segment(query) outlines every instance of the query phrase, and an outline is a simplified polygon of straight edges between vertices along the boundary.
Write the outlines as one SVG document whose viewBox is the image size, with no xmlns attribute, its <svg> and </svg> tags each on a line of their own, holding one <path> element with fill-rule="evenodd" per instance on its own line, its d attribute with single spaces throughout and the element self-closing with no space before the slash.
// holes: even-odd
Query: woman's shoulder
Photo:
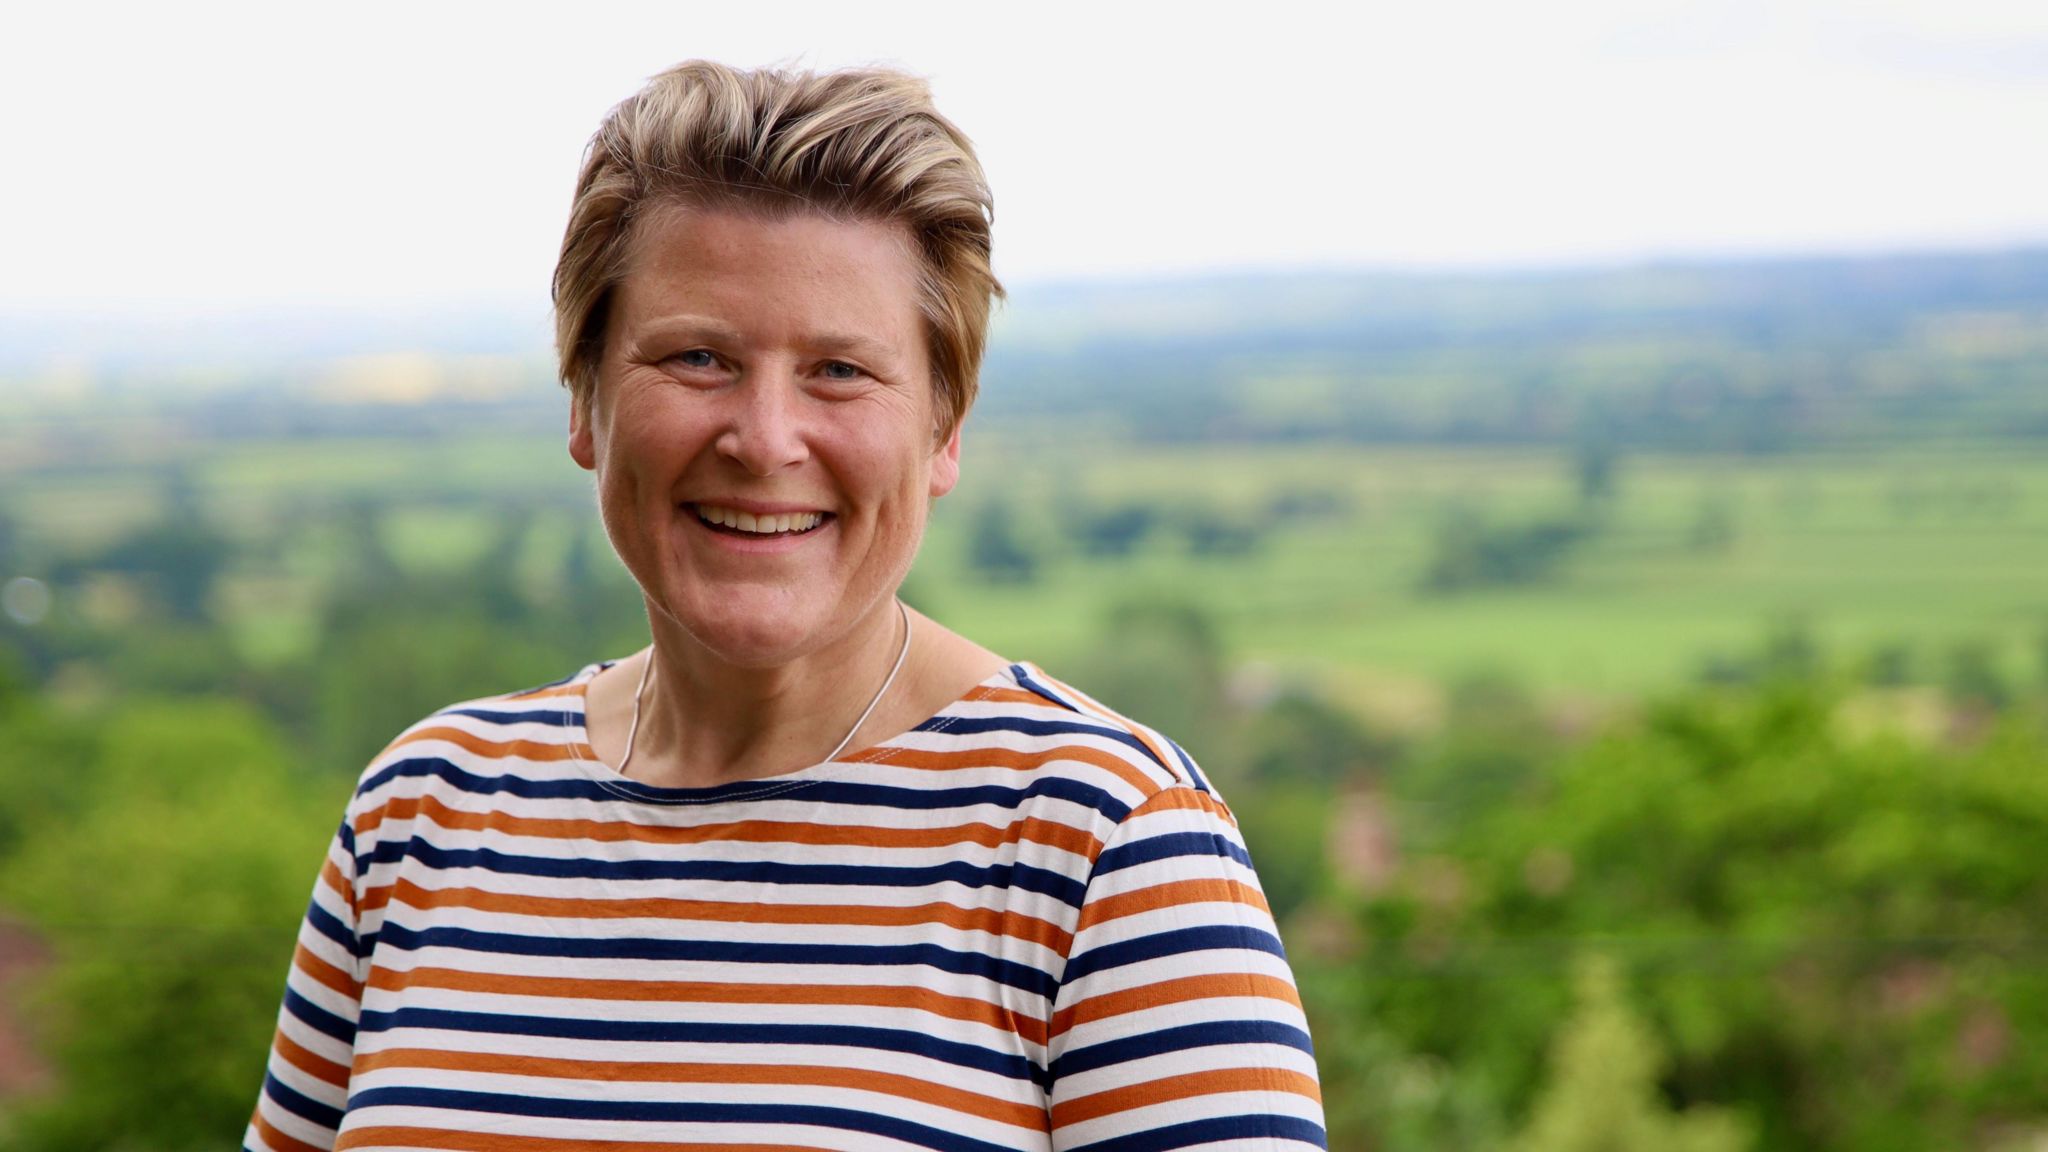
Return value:
<svg viewBox="0 0 2048 1152">
<path fill-rule="evenodd" d="M 592 662 L 557 680 L 495 694 L 459 700 L 434 709 L 395 735 L 361 771 L 354 794 L 359 806 L 381 792 L 432 777 L 489 777 L 532 765 L 571 761 L 589 755 L 583 729 L 583 695 L 588 682 L 613 661 Z"/>
<path fill-rule="evenodd" d="M 1006 674 L 1017 690 L 1002 694 L 1002 702 L 1011 706 L 1014 725 L 1005 738 L 1025 737 L 1042 754 L 1063 752 L 1066 763 L 1085 765 L 1118 781 L 1135 806 L 1166 790 L 1188 789 L 1223 803 L 1193 755 L 1169 736 L 1109 706 L 1030 661 L 1012 662 Z"/>
</svg>

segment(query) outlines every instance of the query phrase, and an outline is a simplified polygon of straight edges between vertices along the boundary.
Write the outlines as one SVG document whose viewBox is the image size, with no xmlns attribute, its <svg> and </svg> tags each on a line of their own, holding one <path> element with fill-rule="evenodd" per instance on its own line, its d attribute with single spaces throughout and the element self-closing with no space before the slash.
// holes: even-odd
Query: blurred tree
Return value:
<svg viewBox="0 0 2048 1152">
<path fill-rule="evenodd" d="M 86 566 L 139 577 L 173 620 L 203 624 L 210 619 L 210 600 L 215 581 L 232 556 L 232 543 L 218 532 L 196 506 L 187 501 L 174 501 L 170 513 L 115 543 Z"/>
<path fill-rule="evenodd" d="M 1982 639 L 1956 643 L 1949 652 L 1943 684 L 1951 700 L 1960 706 L 1975 710 L 1996 711 L 2012 701 L 2013 691 L 2000 667 L 1996 650 Z"/>
<path fill-rule="evenodd" d="M 1185 508 L 1175 517 L 1193 555 L 1204 557 L 1235 557 L 1248 555 L 1255 552 L 1265 537 L 1260 524 L 1252 520 L 1226 514 L 1205 506 Z"/>
<path fill-rule="evenodd" d="M 1560 742 L 1546 724 L 1533 697 L 1519 682 L 1503 674 L 1480 672 L 1458 677 L 1446 692 L 1444 721 L 1433 738 L 1410 745 L 1390 774 L 1394 789 L 1405 805 L 1437 814 L 1448 825 L 1479 817 L 1511 802 L 1540 782 L 1540 773 L 1556 756 Z M 1403 829 L 1406 839 L 1432 831 L 1426 826 Z"/>
<path fill-rule="evenodd" d="M 1161 518 L 1160 510 L 1145 504 L 1127 504 L 1098 511 L 1084 510 L 1066 520 L 1084 555 L 1102 558 L 1127 556 L 1150 534 Z M 1074 505 L 1062 504 L 1071 509 Z"/>
<path fill-rule="evenodd" d="M 32 825 L 0 860 L 0 905 L 23 917 L 55 957 L 31 1001 L 58 1082 L 54 1095 L 20 1105 L 7 1144 L 24 1152 L 95 1152 L 106 1149 L 195 1150 L 232 1146 L 248 1118 L 274 1023 L 294 932 L 344 795 L 306 790 L 286 767 L 282 750 L 253 713 L 230 704 L 184 704 L 131 706 L 104 718 L 94 758 L 70 765 L 80 780 L 91 779 L 90 803 L 77 819 Z"/>
<path fill-rule="evenodd" d="M 1290 955 L 1310 1024 L 1322 1089 L 1328 1144 L 1332 1150 L 1369 1150 L 1373 1152 L 1498 1152 L 1506 1129 L 1497 1095 L 1477 1077 L 1466 1075 L 1433 1058 L 1407 1051 L 1389 1032 L 1365 1022 L 1359 1008 L 1361 985 L 1354 972 L 1318 960 L 1312 950 L 1290 947 Z"/>
<path fill-rule="evenodd" d="M 1228 767 L 1240 762 L 1234 739 L 1236 718 L 1225 691 L 1225 666 L 1222 645 L 1208 616 L 1195 605 L 1164 598 L 1122 600 L 1108 609 L 1094 645 L 1078 658 L 1070 680 L 1112 708 L 1163 732 L 1189 749 L 1192 755 L 1226 782 L 1234 778 Z"/>
<path fill-rule="evenodd" d="M 1237 821 L 1274 920 L 1282 926 L 1300 909 L 1329 892 L 1331 873 L 1326 841 L 1332 800 L 1326 789 L 1297 783 L 1266 783 L 1217 780 Z"/>
<path fill-rule="evenodd" d="M 1433 538 L 1430 562 L 1421 581 L 1422 591 L 1440 594 L 1490 587 L 1536 583 L 1551 577 L 1574 547 L 1589 537 L 1592 523 L 1585 518 L 1547 517 L 1523 523 L 1493 524 L 1468 508 L 1453 508 L 1438 522 Z"/>
<path fill-rule="evenodd" d="M 2048 908 L 2040 845 L 2048 842 L 2048 735 L 2015 717 L 1966 747 L 1921 747 L 1892 737 L 1856 738 L 1834 722 L 1838 697 L 1821 683 L 1782 677 L 1748 690 L 1694 689 L 1653 702 L 1640 718 L 1543 764 L 1526 787 L 1491 803 L 1448 811 L 1409 801 L 1404 773 L 1392 779 L 1429 852 L 1413 859 L 1393 892 L 1363 904 L 1357 974 L 1367 991 L 1360 1022 L 1391 1030 L 1402 1045 L 1502 1087 L 1512 1107 L 1530 1100 L 1538 1070 L 1532 1055 L 1567 1013 L 1560 943 L 1595 939 L 1631 961 L 1648 1015 L 1675 1046 L 1668 1088 L 1676 1100 L 1737 1106 L 1756 1120 L 1762 1149 L 1971 1147 L 1982 1124 L 2041 1115 L 2039 1085 L 2048 1081 L 2048 1049 L 2014 1039 L 2048 1034 L 2048 970 L 2027 961 Z"/>
<path fill-rule="evenodd" d="M 1738 532 L 1734 504 L 1726 493 L 1713 493 L 1702 497 L 1687 531 L 1687 545 L 1692 551 L 1700 553 L 1718 553 L 1727 551 L 1734 543 Z"/>
<path fill-rule="evenodd" d="M 1891 688 L 1902 687 L 1913 682 L 1913 651 L 1907 644 L 1901 641 L 1892 641 L 1880 645 L 1869 654 L 1864 663 L 1863 680 L 1873 686 Z"/>
<path fill-rule="evenodd" d="M 1744 1152 L 1752 1145 L 1746 1127 L 1734 1117 L 1715 1110 L 1695 1108 L 1678 1115 L 1663 1102 L 1658 1086 L 1666 1058 L 1652 1030 L 1627 1007 L 1617 966 L 1609 958 L 1593 956 L 1582 960 L 1577 975 L 1577 1008 L 1552 1041 L 1550 1079 L 1537 1098 L 1528 1125 L 1510 1147 L 1515 1152 Z"/>
<path fill-rule="evenodd" d="M 1306 690 L 1284 691 L 1251 717 L 1245 736 L 1245 767 L 1251 778 L 1263 786 L 1289 783 L 1311 785 L 1325 790 L 1348 781 L 1361 781 L 1378 776 L 1396 749 L 1393 741 L 1370 734 L 1357 718 Z"/>
<path fill-rule="evenodd" d="M 1000 583 L 1028 583 L 1037 575 L 1037 559 L 1022 541 L 1012 506 L 1000 499 L 992 499 L 981 506 L 971 517 L 967 550 L 968 567 L 984 579 Z"/>
<path fill-rule="evenodd" d="M 1573 475 L 1576 482 L 1576 489 L 1582 506 L 1601 505 L 1611 500 L 1617 490 L 1619 453 L 1615 443 L 1605 438 L 1582 440 L 1573 453 Z"/>
<path fill-rule="evenodd" d="M 24 560 L 21 536 L 17 519 L 8 507 L 0 506 L 0 584 L 18 575 L 24 574 Z"/>
</svg>

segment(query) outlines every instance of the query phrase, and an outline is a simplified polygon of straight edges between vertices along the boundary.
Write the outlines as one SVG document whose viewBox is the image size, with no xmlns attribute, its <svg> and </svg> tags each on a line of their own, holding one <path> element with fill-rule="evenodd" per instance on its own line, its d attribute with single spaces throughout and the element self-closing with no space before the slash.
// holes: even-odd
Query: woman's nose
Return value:
<svg viewBox="0 0 2048 1152">
<path fill-rule="evenodd" d="M 735 460 L 754 475 L 765 477 L 809 458 L 798 406 L 803 402 L 793 381 L 764 374 L 744 381 L 735 389 L 727 425 L 716 440 L 715 447 L 722 454 Z"/>
</svg>

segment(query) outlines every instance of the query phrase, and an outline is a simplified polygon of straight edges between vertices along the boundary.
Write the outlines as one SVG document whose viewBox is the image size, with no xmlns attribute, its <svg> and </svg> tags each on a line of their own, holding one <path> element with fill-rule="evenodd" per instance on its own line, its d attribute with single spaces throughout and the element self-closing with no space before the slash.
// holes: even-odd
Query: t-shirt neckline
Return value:
<svg viewBox="0 0 2048 1152">
<path fill-rule="evenodd" d="M 1014 661 L 970 688 L 906 732 L 865 747 L 840 754 L 837 758 L 772 776 L 708 786 L 659 786 L 631 779 L 600 759 L 590 744 L 586 723 L 587 688 L 595 676 L 619 661 L 615 659 L 592 663 L 575 674 L 566 686 L 571 690 L 563 694 L 562 724 L 568 735 L 571 758 L 599 787 L 629 801 L 662 805 L 687 805 L 763 799 L 842 776 L 863 764 L 873 762 L 900 746 L 891 742 L 909 733 L 942 730 L 954 720 L 957 709 L 983 698 L 990 689 L 1019 688 L 1030 667 Z"/>
</svg>

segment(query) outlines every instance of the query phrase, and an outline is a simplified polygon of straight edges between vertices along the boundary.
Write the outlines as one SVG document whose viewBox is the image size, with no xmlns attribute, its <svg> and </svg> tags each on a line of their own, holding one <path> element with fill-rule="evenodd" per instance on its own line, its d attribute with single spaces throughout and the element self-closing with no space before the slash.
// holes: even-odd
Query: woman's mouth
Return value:
<svg viewBox="0 0 2048 1152">
<path fill-rule="evenodd" d="M 706 503 L 694 503 L 687 505 L 700 521 L 713 530 L 730 535 L 758 539 L 800 536 L 815 530 L 831 518 L 831 514 L 813 511 L 779 514 L 755 514 L 728 507 Z"/>
</svg>

